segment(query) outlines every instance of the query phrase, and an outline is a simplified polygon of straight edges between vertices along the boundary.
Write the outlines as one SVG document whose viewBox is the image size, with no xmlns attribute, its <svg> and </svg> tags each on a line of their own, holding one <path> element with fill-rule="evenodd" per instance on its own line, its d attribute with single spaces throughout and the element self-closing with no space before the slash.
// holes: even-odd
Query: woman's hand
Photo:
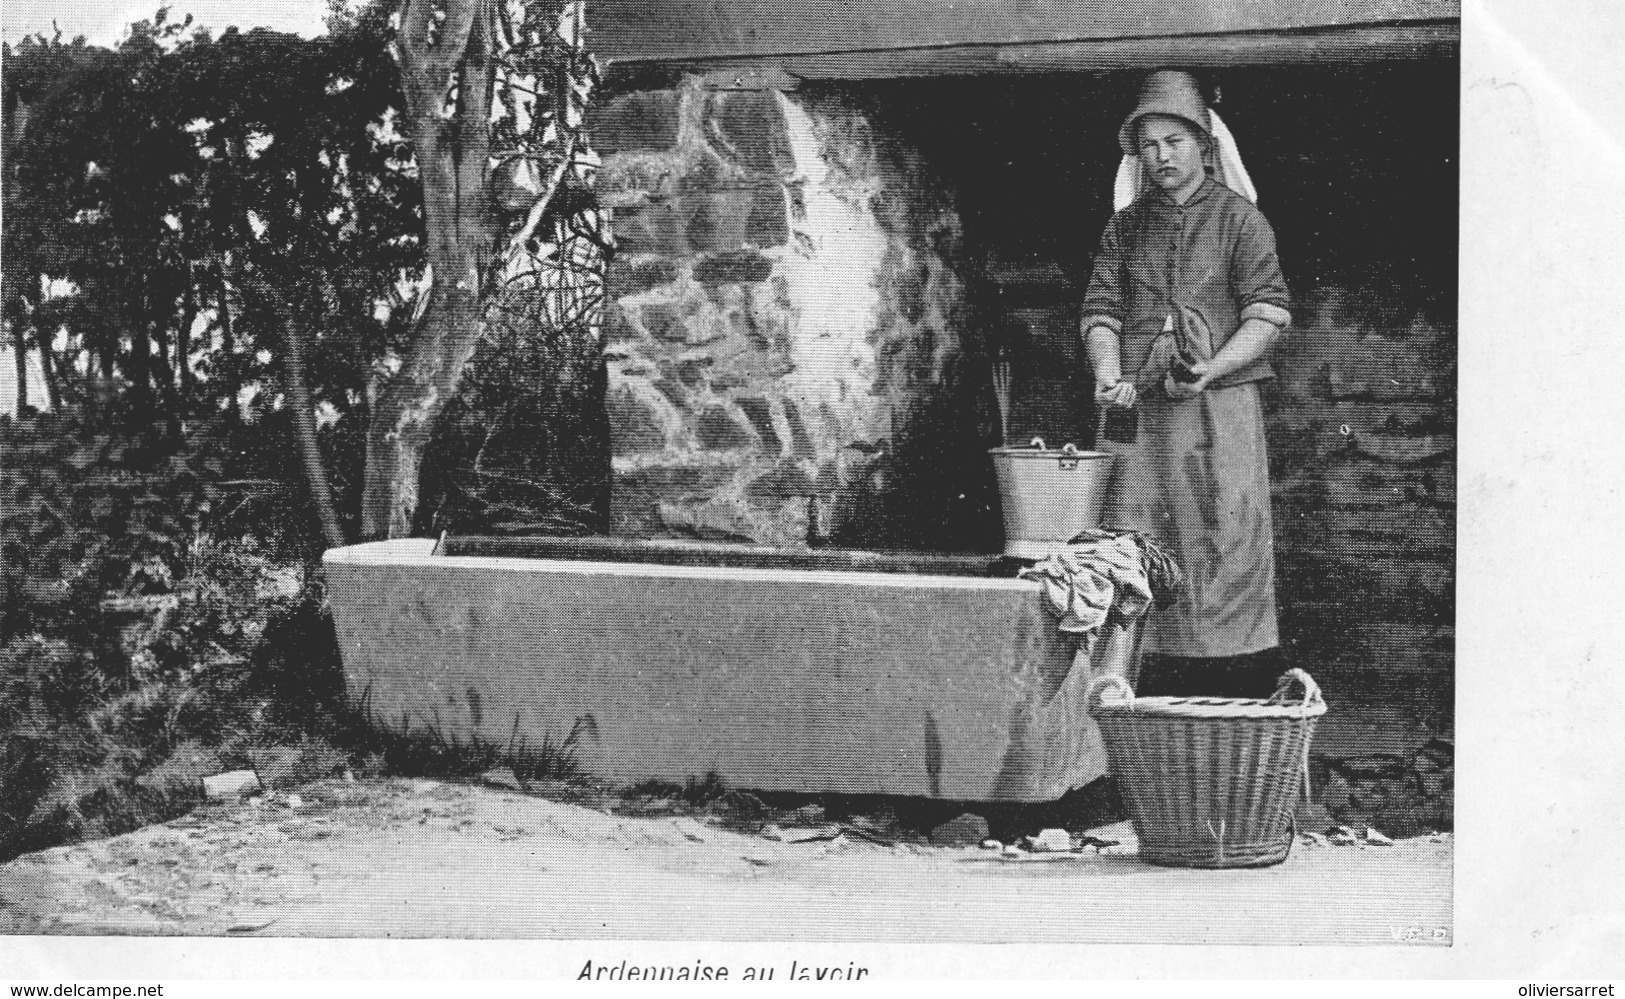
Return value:
<svg viewBox="0 0 1625 999">
<path fill-rule="evenodd" d="M 1165 393 L 1174 401 L 1182 401 L 1193 397 L 1206 389 L 1214 377 L 1208 362 L 1199 361 L 1186 366 L 1194 378 L 1190 381 L 1182 381 L 1175 379 L 1172 373 L 1165 376 L 1163 384 Z"/>
<path fill-rule="evenodd" d="M 1137 400 L 1137 391 L 1132 381 L 1118 380 L 1112 383 L 1097 381 L 1094 398 L 1097 405 L 1110 406 L 1121 408 L 1131 408 Z"/>
</svg>

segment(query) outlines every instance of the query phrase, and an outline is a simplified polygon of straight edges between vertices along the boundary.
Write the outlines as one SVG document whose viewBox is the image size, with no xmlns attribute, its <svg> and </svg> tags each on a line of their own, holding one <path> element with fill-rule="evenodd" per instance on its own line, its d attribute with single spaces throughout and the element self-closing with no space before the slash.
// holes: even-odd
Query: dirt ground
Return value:
<svg viewBox="0 0 1625 999">
<path fill-rule="evenodd" d="M 896 842 L 827 823 L 744 834 L 693 814 L 625 815 L 488 786 L 421 780 L 329 781 L 304 786 L 299 792 L 210 805 L 183 818 L 118 837 L 29 854 L 0 867 L 0 933 L 21 934 L 788 941 L 1331 943 L 1451 942 L 1452 842 L 1447 834 L 1377 846 L 1298 842 L 1285 864 L 1261 870 L 1198 871 L 1157 868 L 1136 860 L 1132 827 L 1125 822 L 1092 832 L 1119 845 L 1073 853 L 1023 853 Z"/>
</svg>

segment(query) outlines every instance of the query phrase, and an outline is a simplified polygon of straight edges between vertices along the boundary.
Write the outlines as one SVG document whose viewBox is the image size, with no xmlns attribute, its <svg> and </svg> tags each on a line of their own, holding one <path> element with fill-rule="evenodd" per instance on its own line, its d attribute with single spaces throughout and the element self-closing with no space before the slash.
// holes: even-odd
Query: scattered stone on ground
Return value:
<svg viewBox="0 0 1625 999">
<path fill-rule="evenodd" d="M 1071 836 L 1066 830 L 1057 828 L 1043 829 L 1037 836 L 1030 838 L 1030 848 L 1036 852 L 1069 852 L 1074 848 Z"/>
<path fill-rule="evenodd" d="M 896 840 L 869 830 L 866 823 L 861 824 L 855 821 L 841 827 L 842 831 L 851 837 L 881 846 L 890 847 L 896 845 Z"/>
<path fill-rule="evenodd" d="M 1330 843 L 1341 845 L 1351 845 L 1359 843 L 1359 839 L 1351 830 L 1344 826 L 1338 825 L 1331 828 L 1327 834 L 1327 838 Z"/>
<path fill-rule="evenodd" d="M 981 842 L 980 847 L 985 850 L 989 850 L 998 851 L 1003 849 L 1003 844 L 997 839 L 988 838 Z"/>
<path fill-rule="evenodd" d="M 481 786 L 405 780 L 347 782 L 335 779 L 299 787 L 303 808 L 289 812 L 290 791 L 205 803 L 183 818 L 129 834 L 41 852 L 0 867 L 9 905 L 0 908 L 0 933 L 97 933 L 269 935 L 564 936 L 585 932 L 659 933 L 665 927 L 647 906 L 653 886 L 710 907 L 714 919 L 733 919 L 731 905 L 761 905 L 761 916 L 725 924 L 747 935 L 768 924 L 787 934 L 805 931 L 806 907 L 786 909 L 781 900 L 806 890 L 862 901 L 880 896 L 914 906 L 908 887 L 929 880 L 1000 905 L 1065 905 L 1093 875 L 1146 876 L 1148 885 L 1181 884 L 1210 898 L 1213 912 L 1223 911 L 1226 879 L 1143 868 L 1131 862 L 1136 841 L 1129 821 L 1089 827 L 1078 837 L 1087 842 L 1121 842 L 1095 855 L 1024 851 L 1012 844 L 969 855 L 911 840 L 887 847 L 854 827 L 794 828 L 773 814 L 782 842 L 719 828 L 703 813 L 636 818 Z M 1387 894 L 1369 904 L 1392 907 L 1396 886 L 1431 878 L 1424 903 L 1448 916 L 1449 838 L 1440 834 L 1367 850 L 1305 850 L 1283 869 L 1315 899 L 1300 915 L 1311 922 L 1341 892 L 1349 870 L 1381 873 L 1359 883 Z M 1141 904 L 1141 917 L 1155 924 L 1161 910 L 1115 880 L 1101 913 Z M 969 933 L 997 925 L 968 905 Z M 886 925 L 921 925 L 920 919 L 899 917 Z M 1343 932 L 1327 918 L 1318 934 Z M 1052 827 L 1033 839 L 1058 843 Z"/>
<path fill-rule="evenodd" d="M 253 770 L 237 770 L 206 777 L 202 781 L 205 794 L 210 798 L 221 799 L 243 797 L 261 790 L 259 779 Z"/>
<path fill-rule="evenodd" d="M 479 775 L 478 780 L 488 786 L 515 791 L 522 791 L 526 788 L 510 767 L 503 766 L 491 769 Z"/>
<path fill-rule="evenodd" d="M 1392 839 L 1385 835 L 1374 827 L 1367 827 L 1364 836 L 1365 842 L 1375 845 L 1391 846 L 1394 842 Z"/>
<path fill-rule="evenodd" d="M 756 796 L 747 792 L 734 790 L 727 792 L 710 804 L 710 812 L 720 822 L 732 828 L 744 830 L 759 830 L 770 814 L 768 807 Z"/>
<path fill-rule="evenodd" d="M 781 841 L 794 844 L 799 843 L 832 842 L 840 838 L 842 834 L 840 827 L 827 824 L 819 827 L 804 827 L 793 830 L 781 830 Z"/>
<path fill-rule="evenodd" d="M 692 818 L 684 815 L 673 820 L 673 827 L 687 840 L 694 843 L 703 843 L 707 841 L 707 828 Z"/>
<path fill-rule="evenodd" d="M 852 814 L 846 819 L 845 824 L 848 828 L 890 841 L 896 838 L 898 826 L 897 816 L 890 805 L 883 805 L 872 813 Z"/>
<path fill-rule="evenodd" d="M 1453 744 L 1448 738 L 1434 737 L 1409 757 L 1391 753 L 1378 753 L 1338 759 L 1315 757 L 1312 761 L 1312 788 L 1317 800 L 1338 823 L 1355 829 L 1375 825 L 1390 835 L 1406 838 L 1453 824 Z"/>
<path fill-rule="evenodd" d="M 937 826 L 930 833 L 929 839 L 933 845 L 945 847 L 963 847 L 977 844 L 989 837 L 989 825 L 985 818 L 974 813 L 967 812 Z"/>
<path fill-rule="evenodd" d="M 803 825 L 817 825 L 823 823 L 825 819 L 825 809 L 821 804 L 813 803 L 795 809 L 788 814 L 787 820 L 793 823 Z"/>
<path fill-rule="evenodd" d="M 159 765 L 135 778 L 135 783 L 140 787 L 163 794 L 197 794 L 205 777 L 220 773 L 225 765 L 214 751 L 196 742 L 186 742 L 177 747 Z"/>
<path fill-rule="evenodd" d="M 1298 830 L 1324 830 L 1336 824 L 1336 819 L 1328 808 L 1322 803 L 1305 801 L 1298 804 L 1294 811 L 1294 821 Z"/>
</svg>

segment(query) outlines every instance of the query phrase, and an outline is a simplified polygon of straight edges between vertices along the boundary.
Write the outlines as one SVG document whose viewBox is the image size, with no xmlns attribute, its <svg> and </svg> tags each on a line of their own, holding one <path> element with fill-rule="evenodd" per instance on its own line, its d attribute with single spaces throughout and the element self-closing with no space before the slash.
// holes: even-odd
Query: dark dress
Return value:
<svg viewBox="0 0 1625 999">
<path fill-rule="evenodd" d="M 1148 616 L 1143 651 L 1173 656 L 1218 657 L 1254 653 L 1278 645 L 1269 482 L 1258 381 L 1274 376 L 1267 362 L 1260 361 L 1230 374 L 1190 400 L 1174 401 L 1160 387 L 1165 356 L 1153 347 L 1171 320 L 1182 336 L 1204 338 L 1197 355 L 1217 353 L 1247 318 L 1258 317 L 1283 325 L 1290 320 L 1288 293 L 1276 253 L 1273 230 L 1252 203 L 1209 178 L 1182 207 L 1155 188 L 1112 217 L 1103 236 L 1085 298 L 1083 329 L 1102 324 L 1120 332 L 1125 378 L 1151 364 L 1139 379 L 1138 434 L 1132 445 L 1103 441 L 1097 446 L 1117 454 L 1103 519 L 1104 526 L 1142 531 L 1172 554 L 1186 574 L 1185 590 L 1173 606 Z"/>
</svg>

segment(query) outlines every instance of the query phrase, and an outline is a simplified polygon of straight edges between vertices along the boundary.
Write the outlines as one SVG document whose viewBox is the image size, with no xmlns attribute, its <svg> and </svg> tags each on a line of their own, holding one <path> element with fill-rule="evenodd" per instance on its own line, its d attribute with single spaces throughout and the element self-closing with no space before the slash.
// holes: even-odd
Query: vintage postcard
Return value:
<svg viewBox="0 0 1625 999">
<path fill-rule="evenodd" d="M 0 954 L 22 981 L 355 978 L 833 982 L 994 977 L 1603 978 L 1625 917 L 1602 883 L 1619 856 L 1606 623 L 1608 476 L 1594 454 L 1612 387 L 1611 305 L 1570 277 L 1614 271 L 1622 170 L 1617 79 L 1597 70 L 1618 15 L 1550 22 L 1447 0 L 1201 4 L 779 0 L 381 0 L 367 5 L 63 10 L 5 0 L 3 479 L 5 578 L 0 713 Z"/>
</svg>

